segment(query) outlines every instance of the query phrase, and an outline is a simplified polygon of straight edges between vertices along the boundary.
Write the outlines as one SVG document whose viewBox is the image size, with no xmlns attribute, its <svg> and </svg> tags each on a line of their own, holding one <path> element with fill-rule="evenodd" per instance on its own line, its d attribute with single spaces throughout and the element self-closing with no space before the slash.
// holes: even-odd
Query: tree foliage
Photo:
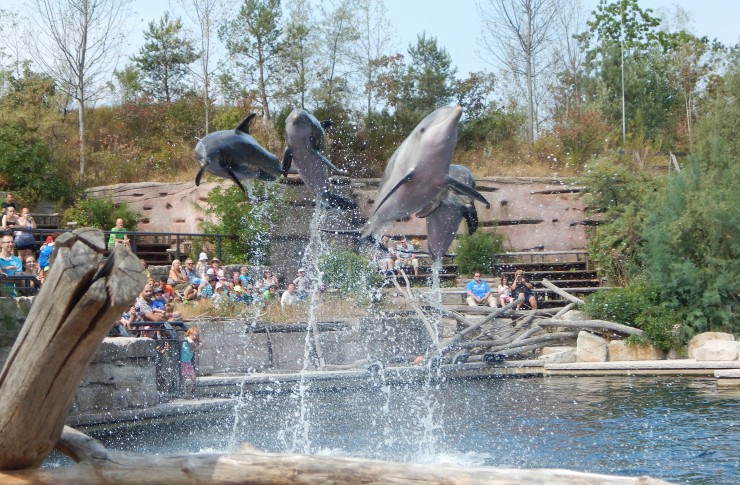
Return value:
<svg viewBox="0 0 740 485">
<path fill-rule="evenodd" d="M 479 231 L 472 235 L 464 234 L 460 235 L 457 244 L 457 254 L 456 261 L 460 273 L 467 274 L 471 274 L 477 271 L 485 273 L 491 271 L 494 263 L 494 254 L 503 252 L 503 236 L 499 234 L 487 232 Z"/>
<path fill-rule="evenodd" d="M 76 200 L 72 206 L 65 210 L 62 214 L 62 223 L 76 222 L 79 227 L 92 227 L 104 230 L 108 230 L 115 226 L 116 221 L 119 217 L 124 220 L 124 227 L 130 231 L 135 231 L 138 221 L 142 217 L 140 212 L 129 209 L 126 203 L 114 204 L 111 198 L 104 198 L 102 199 L 81 197 Z"/>
</svg>

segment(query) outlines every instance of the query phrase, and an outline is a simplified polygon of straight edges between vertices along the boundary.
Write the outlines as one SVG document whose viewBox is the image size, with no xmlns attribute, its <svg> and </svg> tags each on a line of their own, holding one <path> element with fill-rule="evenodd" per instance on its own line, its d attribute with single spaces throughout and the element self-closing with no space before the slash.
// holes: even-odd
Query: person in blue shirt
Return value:
<svg viewBox="0 0 740 485">
<path fill-rule="evenodd" d="M 492 307 L 496 307 L 496 300 L 492 296 L 490 288 L 486 282 L 482 280 L 479 272 L 475 272 L 473 279 L 466 285 L 467 295 L 466 300 L 469 306 L 488 305 Z"/>
<path fill-rule="evenodd" d="M 0 240 L 0 278 L 2 275 L 9 276 L 13 276 L 22 273 L 23 267 L 21 259 L 17 256 L 13 255 L 14 243 L 14 239 L 12 235 L 6 234 Z M 10 282 L 6 284 L 10 296 L 16 296 L 15 287 L 15 282 Z"/>
</svg>

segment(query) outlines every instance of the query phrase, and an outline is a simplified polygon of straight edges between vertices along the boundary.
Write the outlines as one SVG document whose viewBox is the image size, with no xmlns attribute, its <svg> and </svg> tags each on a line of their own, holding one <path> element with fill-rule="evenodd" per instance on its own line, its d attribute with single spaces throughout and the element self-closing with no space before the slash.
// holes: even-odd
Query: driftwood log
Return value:
<svg viewBox="0 0 740 485">
<path fill-rule="evenodd" d="M 485 484 L 622 485 L 657 485 L 667 483 L 647 477 L 621 477 L 561 470 L 544 470 L 469 468 L 446 464 L 428 465 L 384 462 L 364 459 L 268 454 L 247 447 L 236 453 L 175 456 L 147 456 L 107 450 L 97 441 L 69 428 L 65 428 L 59 447 L 80 463 L 66 468 L 5 472 L 0 472 L 0 485 L 91 485 L 95 484 L 140 485 L 248 484 L 252 485 L 283 484 L 343 485 L 350 483 L 377 484 Z"/>
<path fill-rule="evenodd" d="M 75 393 L 93 355 L 111 327 L 144 286 L 146 279 L 137 257 L 122 245 L 117 246 L 110 258 L 103 263 L 104 242 L 103 231 L 83 228 L 62 235 L 56 240 L 55 261 L 0 374 L 0 470 L 21 469 L 38 466 L 52 449 L 60 436 Z"/>
</svg>

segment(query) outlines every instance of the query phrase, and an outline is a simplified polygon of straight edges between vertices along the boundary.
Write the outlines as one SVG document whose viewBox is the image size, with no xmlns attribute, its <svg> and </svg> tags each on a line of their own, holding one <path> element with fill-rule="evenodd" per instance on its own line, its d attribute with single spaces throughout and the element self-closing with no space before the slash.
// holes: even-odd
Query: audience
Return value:
<svg viewBox="0 0 740 485">
<path fill-rule="evenodd" d="M 298 298 L 296 294 L 296 286 L 293 282 L 289 283 L 287 289 L 283 293 L 280 301 L 282 310 L 287 306 L 293 305 L 298 302 Z"/>
<path fill-rule="evenodd" d="M 419 262 L 417 258 L 413 255 L 414 247 L 412 244 L 407 241 L 406 237 L 402 237 L 400 244 L 396 246 L 396 252 L 397 256 L 395 260 L 394 266 L 397 271 L 404 267 L 412 266 L 414 275 L 418 275 Z"/>
</svg>

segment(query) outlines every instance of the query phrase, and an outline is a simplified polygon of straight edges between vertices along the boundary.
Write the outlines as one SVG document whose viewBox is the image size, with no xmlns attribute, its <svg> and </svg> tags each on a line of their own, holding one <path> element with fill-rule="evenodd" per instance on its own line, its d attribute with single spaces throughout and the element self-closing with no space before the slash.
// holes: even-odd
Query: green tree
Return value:
<svg viewBox="0 0 740 485">
<path fill-rule="evenodd" d="M 317 62 L 316 54 L 318 47 L 315 22 L 311 15 L 312 9 L 307 0 L 294 0 L 289 3 L 287 12 L 288 16 L 285 26 L 285 32 L 280 51 L 280 60 L 279 69 L 282 80 L 280 88 L 275 96 L 285 104 L 286 108 L 292 109 L 296 107 L 306 109 L 309 101 L 309 93 L 316 80 Z"/>
<path fill-rule="evenodd" d="M 112 72 L 116 82 L 115 84 L 111 83 L 111 89 L 118 94 L 120 104 L 133 102 L 140 98 L 144 91 L 142 84 L 142 72 L 138 69 L 136 65 L 129 64 L 120 70 L 117 69 Z"/>
<path fill-rule="evenodd" d="M 416 45 L 410 45 L 408 50 L 409 60 L 402 80 L 397 114 L 412 119 L 414 124 L 423 116 L 448 103 L 453 99 L 454 92 L 452 86 L 457 69 L 453 67 L 451 58 L 447 50 L 438 46 L 436 36 L 427 37 L 425 32 L 417 37 Z"/>
<path fill-rule="evenodd" d="M 189 90 L 185 83 L 185 77 L 188 72 L 188 65 L 194 62 L 197 58 L 192 41 L 185 37 L 181 19 L 171 19 L 169 13 L 165 12 L 158 22 L 151 21 L 148 26 L 148 30 L 144 32 L 145 44 L 139 51 L 139 55 L 132 58 L 141 73 L 141 85 L 145 94 L 165 103 L 170 103 L 182 95 L 185 91 Z"/>
<path fill-rule="evenodd" d="M 230 55 L 234 56 L 238 72 L 237 78 L 249 79 L 254 87 L 252 90 L 254 99 L 262 109 L 265 120 L 269 122 L 272 116 L 270 109 L 271 100 L 280 83 L 278 72 L 279 53 L 281 46 L 281 9 L 279 0 L 244 0 L 236 18 L 224 25 L 219 31 L 219 36 L 225 44 Z"/>
</svg>

